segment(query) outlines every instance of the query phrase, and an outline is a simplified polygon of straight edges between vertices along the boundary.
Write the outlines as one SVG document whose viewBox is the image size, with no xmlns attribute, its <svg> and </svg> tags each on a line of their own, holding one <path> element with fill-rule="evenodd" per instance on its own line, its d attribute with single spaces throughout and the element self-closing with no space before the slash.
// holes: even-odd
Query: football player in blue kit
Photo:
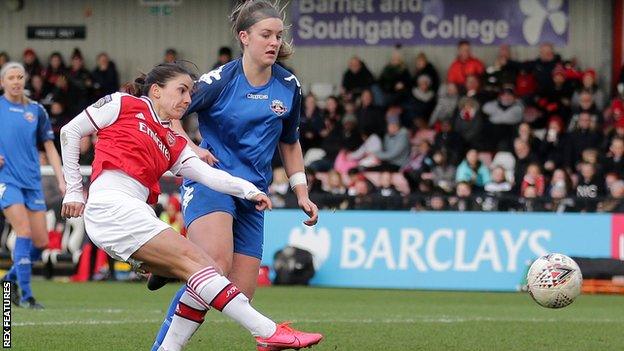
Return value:
<svg viewBox="0 0 624 351">
<path fill-rule="evenodd" d="M 242 57 L 232 61 L 202 76 L 198 82 L 187 113 L 197 112 L 202 143 L 193 150 L 203 159 L 215 167 L 247 180 L 266 192 L 272 180 L 271 162 L 274 152 L 278 148 L 293 191 L 297 198 L 299 207 L 310 217 L 304 223 L 311 226 L 317 223 L 319 209 L 309 198 L 298 131 L 301 97 L 300 83 L 294 75 L 275 63 L 277 59 L 286 58 L 292 53 L 292 48 L 282 40 L 283 24 L 280 10 L 267 1 L 247 1 L 237 7 L 232 15 L 233 31 L 241 46 L 243 53 Z M 183 212 L 189 239 L 205 250 L 249 299 L 254 295 L 262 255 L 264 228 L 264 214 L 254 209 L 253 205 L 228 195 L 221 194 L 193 181 L 185 180 L 182 188 Z M 168 334 L 176 334 L 175 326 L 170 323 L 183 288 L 175 297 L 153 347 L 155 351 Z M 149 289 L 157 289 L 165 283 L 164 277 L 152 276 L 148 284 Z M 181 134 L 186 135 L 178 121 L 174 128 Z"/>
<path fill-rule="evenodd" d="M 65 182 L 62 174 L 60 157 L 53 142 L 54 136 L 47 113 L 41 105 L 28 99 L 24 93 L 26 78 L 25 68 L 19 63 L 9 62 L 0 69 L 0 82 L 5 93 L 0 98 L 0 205 L 4 215 L 16 233 L 17 237 L 13 253 L 13 265 L 3 280 L 12 282 L 12 301 L 22 307 L 37 309 L 43 308 L 33 296 L 30 284 L 32 263 L 40 259 L 42 250 L 46 248 L 48 243 L 48 233 L 45 214 L 46 206 L 42 189 L 38 145 L 42 144 L 49 162 L 53 167 L 61 194 L 65 193 Z M 21 295 L 16 287 L 15 282 L 20 287 Z"/>
</svg>

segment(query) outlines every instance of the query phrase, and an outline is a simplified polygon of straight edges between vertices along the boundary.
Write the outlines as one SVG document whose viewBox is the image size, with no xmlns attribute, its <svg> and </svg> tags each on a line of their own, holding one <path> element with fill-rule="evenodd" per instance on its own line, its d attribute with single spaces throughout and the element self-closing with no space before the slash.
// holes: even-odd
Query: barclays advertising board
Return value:
<svg viewBox="0 0 624 351">
<path fill-rule="evenodd" d="M 552 252 L 559 252 L 571 256 L 596 257 L 610 257 L 612 250 L 611 216 L 603 214 L 571 214 L 451 213 L 348 211 L 339 212 L 321 211 L 319 224 L 311 229 L 303 225 L 304 213 L 296 210 L 280 210 L 267 213 L 265 227 L 264 264 L 272 265 L 273 253 L 288 245 L 300 247 L 313 253 L 317 272 L 311 283 L 315 285 L 343 287 L 396 288 L 481 290 L 513 291 L 519 289 L 528 266 L 536 257 Z"/>
</svg>

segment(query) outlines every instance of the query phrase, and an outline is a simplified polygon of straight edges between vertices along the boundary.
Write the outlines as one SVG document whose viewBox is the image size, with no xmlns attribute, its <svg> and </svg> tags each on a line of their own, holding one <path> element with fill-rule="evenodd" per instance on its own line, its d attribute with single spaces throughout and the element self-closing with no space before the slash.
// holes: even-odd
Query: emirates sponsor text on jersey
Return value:
<svg viewBox="0 0 624 351">
<path fill-rule="evenodd" d="M 156 144 L 158 148 L 168 161 L 170 160 L 170 154 L 169 150 L 166 145 L 162 142 L 156 133 L 151 129 L 143 122 L 139 122 L 139 130 L 144 133 L 151 137 L 151 138 Z"/>
</svg>

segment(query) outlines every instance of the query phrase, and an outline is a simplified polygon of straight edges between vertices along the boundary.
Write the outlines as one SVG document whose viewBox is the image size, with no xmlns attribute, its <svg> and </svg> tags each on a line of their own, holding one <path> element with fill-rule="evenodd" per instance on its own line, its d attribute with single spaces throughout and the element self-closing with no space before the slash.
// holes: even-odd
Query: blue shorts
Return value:
<svg viewBox="0 0 624 351">
<path fill-rule="evenodd" d="M 33 189 L 21 188 L 9 183 L 0 183 L 0 206 L 3 210 L 12 205 L 19 204 L 23 204 L 31 211 L 46 211 L 46 206 L 43 192 L 41 188 L 37 189 Z"/>
<path fill-rule="evenodd" d="M 199 183 L 187 179 L 181 187 L 182 205 L 185 224 L 188 228 L 194 220 L 200 217 L 217 211 L 230 213 L 233 217 L 234 252 L 237 253 L 261 259 L 263 251 L 264 217 L 264 212 L 256 210 L 254 202 L 232 196 L 215 191 Z"/>
</svg>

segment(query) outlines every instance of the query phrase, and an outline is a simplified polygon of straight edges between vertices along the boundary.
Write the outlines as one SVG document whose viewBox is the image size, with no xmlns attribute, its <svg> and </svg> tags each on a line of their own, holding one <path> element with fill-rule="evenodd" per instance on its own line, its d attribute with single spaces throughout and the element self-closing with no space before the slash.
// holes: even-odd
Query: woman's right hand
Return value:
<svg viewBox="0 0 624 351">
<path fill-rule="evenodd" d="M 200 159 L 205 162 L 212 166 L 219 161 L 211 152 L 207 150 L 195 145 L 196 146 L 192 147 L 193 151 L 197 154 Z"/>
<path fill-rule="evenodd" d="M 255 208 L 259 211 L 262 211 L 268 209 L 268 210 L 272 210 L 272 203 L 270 199 L 267 195 L 263 193 L 259 193 L 251 200 L 255 202 L 256 202 Z"/>
<path fill-rule="evenodd" d="M 84 211 L 84 203 L 78 202 L 67 202 L 62 205 L 61 213 L 61 217 L 66 218 L 71 218 L 78 217 L 82 216 L 82 215 Z"/>
</svg>

